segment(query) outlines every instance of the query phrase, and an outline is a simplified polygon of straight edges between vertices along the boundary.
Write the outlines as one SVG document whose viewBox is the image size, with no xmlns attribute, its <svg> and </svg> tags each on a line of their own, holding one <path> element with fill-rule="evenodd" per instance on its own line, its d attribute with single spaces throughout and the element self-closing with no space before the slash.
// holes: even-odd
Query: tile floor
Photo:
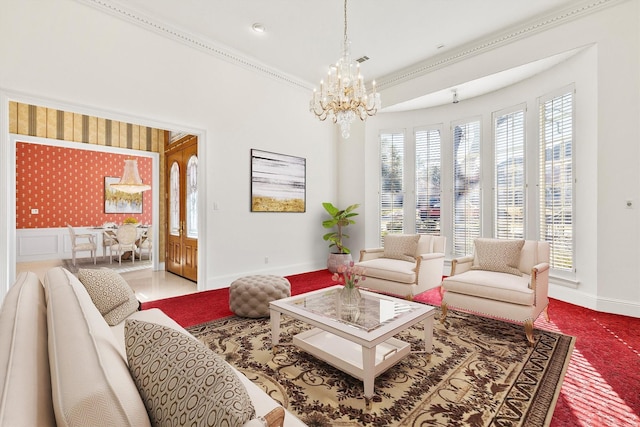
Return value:
<svg viewBox="0 0 640 427">
<path fill-rule="evenodd" d="M 147 269 L 123 273 L 122 276 L 135 291 L 139 301 L 144 302 L 148 301 L 193 293 L 197 292 L 197 287 L 196 283 L 182 278 L 166 271 L 154 271 Z M 25 271 L 34 271 L 42 281 L 46 272 L 51 268 L 62 265 L 60 260 L 18 263 L 16 264 L 16 274 Z"/>
</svg>

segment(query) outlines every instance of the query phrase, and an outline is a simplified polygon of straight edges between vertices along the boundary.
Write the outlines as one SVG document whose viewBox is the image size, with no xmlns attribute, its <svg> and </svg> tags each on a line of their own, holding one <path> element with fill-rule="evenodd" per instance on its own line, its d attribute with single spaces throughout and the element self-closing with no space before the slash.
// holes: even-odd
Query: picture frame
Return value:
<svg viewBox="0 0 640 427">
<path fill-rule="evenodd" d="M 143 193 L 127 193 L 111 188 L 111 184 L 115 184 L 120 181 L 120 177 L 104 177 L 104 212 L 108 214 L 139 214 L 143 212 Z"/>
<path fill-rule="evenodd" d="M 251 149 L 251 212 L 291 212 L 302 213 L 306 211 L 306 162 L 305 158 L 265 151 L 257 149 Z"/>
</svg>

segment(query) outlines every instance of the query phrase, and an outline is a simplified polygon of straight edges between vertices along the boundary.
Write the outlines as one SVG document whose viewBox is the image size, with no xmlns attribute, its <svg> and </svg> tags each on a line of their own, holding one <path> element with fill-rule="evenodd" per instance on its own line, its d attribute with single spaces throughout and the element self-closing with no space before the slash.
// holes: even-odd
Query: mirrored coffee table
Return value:
<svg viewBox="0 0 640 427">
<path fill-rule="evenodd" d="M 364 394 L 368 408 L 374 393 L 374 379 L 411 353 L 410 345 L 394 336 L 419 322 L 423 322 L 424 330 L 425 357 L 429 359 L 432 352 L 433 324 L 435 308 L 430 306 L 376 293 L 360 290 L 362 297 L 358 309 L 344 307 L 341 303 L 339 296 L 342 286 L 338 285 L 327 288 L 270 302 L 270 317 L 272 333 L 272 344 L 274 353 L 279 343 L 281 314 L 285 314 L 315 327 L 293 337 L 293 344 L 319 359 L 364 382 Z"/>
</svg>

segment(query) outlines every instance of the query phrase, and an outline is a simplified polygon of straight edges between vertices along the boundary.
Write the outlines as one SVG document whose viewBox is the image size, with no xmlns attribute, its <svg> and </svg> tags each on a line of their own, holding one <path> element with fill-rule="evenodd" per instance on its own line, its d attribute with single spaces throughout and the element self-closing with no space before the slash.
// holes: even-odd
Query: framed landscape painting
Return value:
<svg viewBox="0 0 640 427">
<path fill-rule="evenodd" d="M 306 159 L 304 158 L 252 149 L 251 154 L 251 212 L 305 212 L 306 206 Z"/>
<path fill-rule="evenodd" d="M 143 193 L 127 193 L 113 189 L 109 185 L 117 183 L 120 181 L 120 177 L 104 177 L 104 202 L 105 204 L 104 213 L 132 213 L 134 214 L 143 212 Z"/>
</svg>

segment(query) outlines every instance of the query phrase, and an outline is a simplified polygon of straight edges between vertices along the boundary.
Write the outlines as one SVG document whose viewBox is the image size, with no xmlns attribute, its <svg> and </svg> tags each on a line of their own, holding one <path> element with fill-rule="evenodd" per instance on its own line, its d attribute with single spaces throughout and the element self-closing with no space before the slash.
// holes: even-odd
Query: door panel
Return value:
<svg viewBox="0 0 640 427">
<path fill-rule="evenodd" d="M 197 232 L 197 139 L 193 138 L 193 143 L 183 145 L 167 153 L 167 180 L 167 230 L 166 267 L 168 271 L 194 281 L 197 280 L 198 237 Z"/>
</svg>

